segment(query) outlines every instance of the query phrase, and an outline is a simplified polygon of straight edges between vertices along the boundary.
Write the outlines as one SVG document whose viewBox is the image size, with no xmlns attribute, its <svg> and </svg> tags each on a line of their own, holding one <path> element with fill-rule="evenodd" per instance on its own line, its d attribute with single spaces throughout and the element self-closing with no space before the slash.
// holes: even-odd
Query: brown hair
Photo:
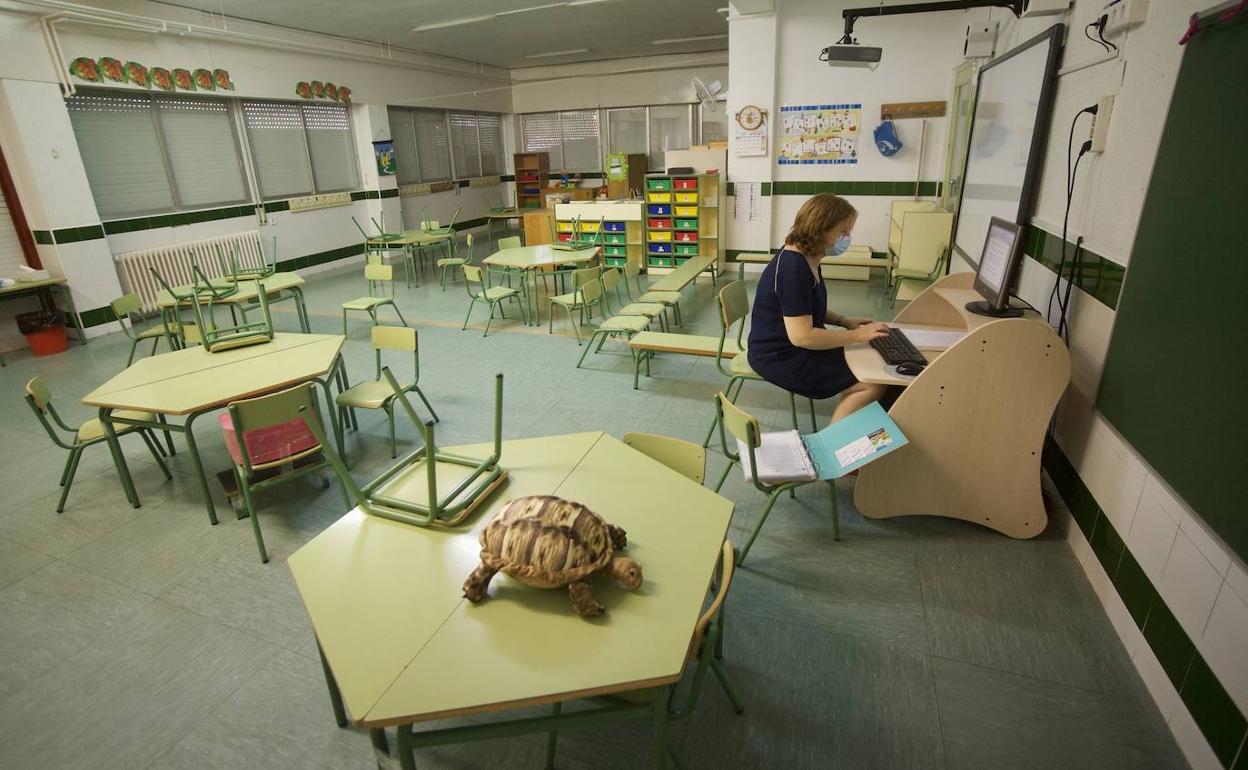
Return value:
<svg viewBox="0 0 1248 770">
<path fill-rule="evenodd" d="M 786 238 L 786 244 L 793 246 L 804 254 L 823 256 L 826 244 L 826 233 L 857 214 L 856 209 L 844 199 L 830 193 L 820 193 L 811 197 L 801 206 L 790 231 Z"/>
</svg>

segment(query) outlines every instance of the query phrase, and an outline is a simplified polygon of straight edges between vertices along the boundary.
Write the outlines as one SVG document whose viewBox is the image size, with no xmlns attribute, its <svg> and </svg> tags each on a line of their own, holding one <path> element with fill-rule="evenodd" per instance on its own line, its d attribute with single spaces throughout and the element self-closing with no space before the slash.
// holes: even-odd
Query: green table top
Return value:
<svg viewBox="0 0 1248 770">
<path fill-rule="evenodd" d="M 509 480 L 461 529 L 416 528 L 353 510 L 292 555 L 288 563 L 353 720 L 372 727 L 547 703 L 587 694 L 625 691 L 679 680 L 691 639 L 733 510 L 733 503 L 600 432 L 505 441 L 500 465 L 510 473 Z M 629 546 L 624 552 L 642 565 L 646 583 L 636 592 L 624 590 L 602 575 L 590 579 L 597 597 L 608 609 L 602 618 L 588 621 L 575 614 L 565 589 L 532 589 L 501 573 L 493 579 L 488 600 L 474 605 L 462 597 L 462 583 L 479 562 L 479 532 L 510 499 L 532 494 L 553 494 L 579 501 L 628 532 Z M 491 445 L 483 444 L 450 449 L 471 456 L 486 456 Z"/>
<path fill-rule="evenodd" d="M 553 265 L 582 263 L 592 261 L 598 255 L 599 247 L 593 247 L 570 251 L 553 249 L 550 244 L 503 249 L 484 259 L 483 263 L 490 266 L 517 269 L 534 269 Z"/>
<path fill-rule="evenodd" d="M 521 210 L 512 208 L 514 209 L 498 210 L 492 210 L 486 213 L 486 218 L 491 219 L 508 219 L 520 217 L 524 214 Z"/>
<path fill-rule="evenodd" d="M 8 294 L 20 294 L 27 291 L 55 286 L 67 285 L 67 279 L 63 278 L 49 278 L 49 279 L 27 282 L 18 282 L 12 286 L 0 288 L 0 296 Z"/>
<path fill-rule="evenodd" d="M 649 286 L 649 290 L 662 291 L 680 291 L 717 260 L 716 256 L 706 255 L 691 258 L 675 268 L 669 273 L 657 279 Z"/>
<path fill-rule="evenodd" d="M 222 406 L 232 401 L 277 390 L 324 375 L 329 371 L 345 339 L 339 335 L 278 333 L 271 342 L 211 354 L 199 346 L 143 358 L 85 396 L 82 403 L 90 406 L 147 411 L 171 415 L 184 415 Z"/>
<path fill-rule="evenodd" d="M 408 245 L 419 246 L 442 242 L 451 239 L 451 233 L 429 233 L 418 228 L 404 231 L 396 237 L 376 238 L 370 238 L 368 243 L 383 245 Z"/>
<path fill-rule="evenodd" d="M 261 280 L 267 294 L 302 286 L 305 280 L 295 272 L 276 272 Z M 237 293 L 218 301 L 228 303 L 240 303 L 253 301 L 258 296 L 254 281 L 240 281 Z M 169 308 L 175 306 L 176 300 L 164 289 L 157 293 L 156 303 L 158 308 Z M 223 278 L 214 278 L 209 281 L 214 286 L 220 288 L 229 287 L 233 282 Z M 193 287 L 192 285 L 176 286 L 174 291 L 179 294 L 189 294 Z M 191 299 L 182 300 L 182 306 L 190 306 Z"/>
</svg>

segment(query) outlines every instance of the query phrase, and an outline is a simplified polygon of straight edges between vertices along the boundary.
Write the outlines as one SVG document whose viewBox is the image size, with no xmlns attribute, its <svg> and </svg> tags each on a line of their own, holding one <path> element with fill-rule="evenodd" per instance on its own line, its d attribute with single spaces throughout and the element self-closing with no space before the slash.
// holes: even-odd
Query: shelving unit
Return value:
<svg viewBox="0 0 1248 770">
<path fill-rule="evenodd" d="M 543 207 L 543 197 L 549 174 L 549 155 L 544 152 L 532 152 L 528 153 L 516 153 L 513 157 L 515 173 L 515 188 L 517 208 L 539 209 Z"/>
<path fill-rule="evenodd" d="M 591 235 L 597 232 L 600 219 L 602 223 L 604 263 L 608 266 L 622 267 L 629 261 L 644 267 L 645 238 L 642 203 L 630 201 L 608 202 L 576 202 L 556 205 L 555 209 L 557 236 L 560 241 L 572 240 L 574 224 L 579 217 L 582 235 Z"/>
<path fill-rule="evenodd" d="M 721 210 L 724 198 L 724 191 L 718 174 L 697 174 L 693 175 L 651 175 L 646 177 L 645 223 L 646 227 L 646 264 L 653 268 L 673 268 L 695 256 L 717 256 L 714 268 L 717 272 L 722 269 L 722 227 Z"/>
</svg>

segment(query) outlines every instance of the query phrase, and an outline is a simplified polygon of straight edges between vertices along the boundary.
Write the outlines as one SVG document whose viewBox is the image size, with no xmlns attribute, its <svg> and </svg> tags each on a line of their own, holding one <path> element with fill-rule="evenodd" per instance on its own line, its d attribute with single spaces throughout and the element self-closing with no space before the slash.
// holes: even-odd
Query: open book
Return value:
<svg viewBox="0 0 1248 770">
<path fill-rule="evenodd" d="M 795 431 L 763 433 L 759 447 L 755 449 L 759 480 L 768 483 L 804 480 L 826 480 L 838 478 L 907 444 L 908 440 L 897 425 L 876 401 L 816 433 L 803 435 Z M 751 481 L 751 469 L 748 447 L 738 439 L 738 448 L 745 479 Z"/>
</svg>

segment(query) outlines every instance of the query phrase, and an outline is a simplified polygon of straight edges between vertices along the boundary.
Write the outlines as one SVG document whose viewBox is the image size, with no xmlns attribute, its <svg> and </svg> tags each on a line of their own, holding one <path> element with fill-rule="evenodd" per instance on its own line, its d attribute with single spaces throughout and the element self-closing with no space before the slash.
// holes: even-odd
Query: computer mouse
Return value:
<svg viewBox="0 0 1248 770">
<path fill-rule="evenodd" d="M 903 362 L 896 366 L 896 373 L 903 376 L 917 376 L 925 369 L 925 365 L 915 362 Z"/>
</svg>

